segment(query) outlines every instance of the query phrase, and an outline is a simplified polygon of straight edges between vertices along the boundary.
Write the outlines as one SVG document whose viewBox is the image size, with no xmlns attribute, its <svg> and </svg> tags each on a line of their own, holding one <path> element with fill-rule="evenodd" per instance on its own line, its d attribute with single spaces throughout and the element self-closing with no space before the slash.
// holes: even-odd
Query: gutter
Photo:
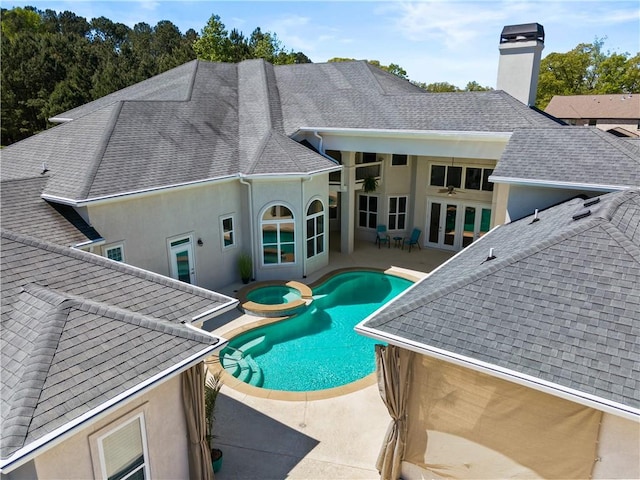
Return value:
<svg viewBox="0 0 640 480">
<path fill-rule="evenodd" d="M 211 345 L 141 383 L 109 400 L 29 444 L 15 452 L 9 457 L 0 461 L 0 473 L 4 475 L 9 473 L 33 459 L 37 456 L 50 449 L 117 410 L 127 403 L 133 401 L 166 381 L 180 374 L 198 363 L 213 352 L 225 346 L 228 341 L 216 336 L 221 340 L 215 345 Z"/>
<path fill-rule="evenodd" d="M 226 176 L 199 180 L 191 182 L 161 186 L 147 189 L 125 192 L 97 197 L 89 198 L 82 200 L 76 200 L 69 198 L 45 194 L 40 195 L 44 200 L 76 207 L 91 206 L 103 204 L 121 200 L 126 197 L 127 199 L 132 198 L 140 198 L 156 194 L 163 191 L 170 190 L 183 190 L 208 184 L 219 183 L 226 181 L 231 181 L 237 179 L 239 175 L 235 174 Z"/>
<path fill-rule="evenodd" d="M 212 178 L 185 183 L 168 185 L 147 189 L 125 192 L 80 200 L 64 197 L 54 195 L 42 194 L 41 198 L 47 201 L 75 207 L 93 206 L 106 204 L 123 200 L 142 198 L 160 193 L 169 190 L 178 191 L 213 184 L 222 183 L 228 181 L 240 180 L 242 184 L 244 179 L 262 178 L 267 179 L 288 179 L 292 177 L 299 177 L 342 170 L 342 166 L 336 165 L 335 167 L 327 168 L 304 173 L 295 173 L 263 174 L 247 175 L 239 173 L 222 177 Z"/>
<path fill-rule="evenodd" d="M 72 248 L 81 249 L 79 250 L 84 250 L 88 248 L 91 252 L 93 247 L 101 246 L 105 244 L 105 239 L 101 237 L 96 239 L 78 243 L 79 244 L 72 245 Z"/>
<path fill-rule="evenodd" d="M 512 135 L 512 132 L 453 131 L 445 130 L 408 130 L 357 128 L 333 128 L 311 127 L 299 127 L 294 134 L 290 137 L 294 137 L 297 132 L 311 133 L 315 136 L 319 136 L 318 132 L 324 134 L 366 136 L 412 137 L 421 138 L 442 138 L 444 137 L 462 139 L 472 141 L 490 141 L 501 140 L 508 141 Z"/>
<path fill-rule="evenodd" d="M 228 297 L 231 301 L 224 304 L 201 313 L 191 318 L 191 323 L 199 322 L 203 322 L 209 320 L 227 312 L 235 308 L 238 304 L 238 300 Z M 184 324 L 188 326 L 193 326 L 187 323 L 186 323 Z"/>
<path fill-rule="evenodd" d="M 583 392 L 502 367 L 484 362 L 441 349 L 425 345 L 371 328 L 360 325 L 356 326 L 356 331 L 366 336 L 399 346 L 423 355 L 470 369 L 521 385 L 601 411 L 636 422 L 640 422 L 640 410 L 615 402 Z"/>
<path fill-rule="evenodd" d="M 595 184 L 557 181 L 549 180 L 536 180 L 513 177 L 508 177 L 491 175 L 488 180 L 494 183 L 528 186 L 547 187 L 562 187 L 570 189 L 585 189 L 602 191 L 606 192 L 615 191 L 622 191 L 633 187 L 629 186 L 619 185 Z"/>
</svg>

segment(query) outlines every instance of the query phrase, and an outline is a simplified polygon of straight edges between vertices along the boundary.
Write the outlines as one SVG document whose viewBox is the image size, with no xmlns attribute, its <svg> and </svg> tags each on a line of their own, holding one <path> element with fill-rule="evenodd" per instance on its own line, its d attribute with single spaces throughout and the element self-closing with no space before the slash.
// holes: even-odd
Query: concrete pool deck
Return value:
<svg viewBox="0 0 640 480">
<path fill-rule="evenodd" d="M 216 445 L 224 451 L 223 467 L 216 475 L 217 480 L 246 479 L 379 479 L 375 464 L 382 441 L 390 420 L 375 383 L 375 374 L 356 383 L 345 386 L 340 394 L 326 398 L 326 393 L 308 392 L 303 400 L 284 399 L 268 390 L 252 388 L 245 384 L 239 385 L 231 379 L 225 380 L 218 402 L 215 427 Z M 309 285 L 333 270 L 349 267 L 390 268 L 411 276 L 422 277 L 452 256 L 452 252 L 425 249 L 408 251 L 394 248 L 380 249 L 373 242 L 358 244 L 353 254 L 345 255 L 331 250 L 329 265 L 305 279 L 295 279 Z M 205 323 L 205 328 L 224 337 L 226 333 L 248 328 L 259 317 L 243 314 L 237 310 Z M 233 297 L 244 285 L 234 284 L 220 291 Z"/>
</svg>

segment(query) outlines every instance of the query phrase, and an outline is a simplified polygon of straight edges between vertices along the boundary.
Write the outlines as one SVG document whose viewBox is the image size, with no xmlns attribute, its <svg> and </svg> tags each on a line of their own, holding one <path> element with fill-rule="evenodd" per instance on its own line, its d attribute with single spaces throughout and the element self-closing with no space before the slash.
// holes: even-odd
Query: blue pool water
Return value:
<svg viewBox="0 0 640 480">
<path fill-rule="evenodd" d="M 301 298 L 301 294 L 297 289 L 283 285 L 274 285 L 270 286 L 260 287 L 250 291 L 247 295 L 247 299 L 260 304 L 273 305 L 285 304 Z"/>
<path fill-rule="evenodd" d="M 222 364 L 228 372 L 248 383 L 263 388 L 290 391 L 305 391 L 327 389 L 347 384 L 362 378 L 373 372 L 375 368 L 374 346 L 378 341 L 357 334 L 354 330 L 355 325 L 410 286 L 413 282 L 380 272 L 366 271 L 354 271 L 337 274 L 313 290 L 314 301 L 303 313 L 287 319 L 251 330 L 230 340 L 229 345 L 221 353 Z"/>
</svg>

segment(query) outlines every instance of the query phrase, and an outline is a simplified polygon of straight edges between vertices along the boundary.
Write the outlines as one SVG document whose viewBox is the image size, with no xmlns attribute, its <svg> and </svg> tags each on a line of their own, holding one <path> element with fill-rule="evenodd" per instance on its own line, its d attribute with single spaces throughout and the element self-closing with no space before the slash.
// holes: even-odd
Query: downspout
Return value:
<svg viewBox="0 0 640 480">
<path fill-rule="evenodd" d="M 304 206 L 306 205 L 305 197 L 304 184 L 311 180 L 311 176 L 307 175 L 306 177 L 301 177 L 301 198 L 303 210 L 302 212 L 303 220 L 301 223 L 302 225 L 302 231 L 306 233 L 306 210 Z M 306 248 L 306 238 L 303 232 L 303 243 L 302 241 L 303 249 L 303 253 L 302 257 L 303 265 L 303 278 L 306 278 L 307 274 L 307 264 L 306 260 L 307 258 L 305 250 Z"/>
<path fill-rule="evenodd" d="M 318 134 L 318 132 L 317 131 L 313 131 L 313 135 L 317 138 L 319 139 L 319 145 L 318 149 L 320 153 L 324 155 L 323 140 L 322 136 Z"/>
<path fill-rule="evenodd" d="M 251 251 L 252 265 L 252 279 L 256 279 L 255 271 L 256 267 L 255 254 L 254 229 L 253 207 L 252 190 L 252 185 L 250 181 L 245 180 L 245 176 L 240 173 L 239 178 L 240 183 L 248 186 L 249 196 L 249 200 L 250 232 Z"/>
</svg>

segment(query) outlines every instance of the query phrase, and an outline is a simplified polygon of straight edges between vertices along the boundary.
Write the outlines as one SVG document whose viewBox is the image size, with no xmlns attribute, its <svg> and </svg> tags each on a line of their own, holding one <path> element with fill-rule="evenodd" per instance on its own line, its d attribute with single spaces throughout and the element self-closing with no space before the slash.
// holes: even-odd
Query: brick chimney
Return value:
<svg viewBox="0 0 640 480">
<path fill-rule="evenodd" d="M 500 54 L 497 82 L 497 89 L 505 91 L 523 103 L 530 106 L 535 104 L 538 79 L 540 67 L 541 53 L 544 47 L 544 27 L 537 23 L 525 24 L 508 26 L 504 27 L 501 35 L 499 48 Z"/>
</svg>

